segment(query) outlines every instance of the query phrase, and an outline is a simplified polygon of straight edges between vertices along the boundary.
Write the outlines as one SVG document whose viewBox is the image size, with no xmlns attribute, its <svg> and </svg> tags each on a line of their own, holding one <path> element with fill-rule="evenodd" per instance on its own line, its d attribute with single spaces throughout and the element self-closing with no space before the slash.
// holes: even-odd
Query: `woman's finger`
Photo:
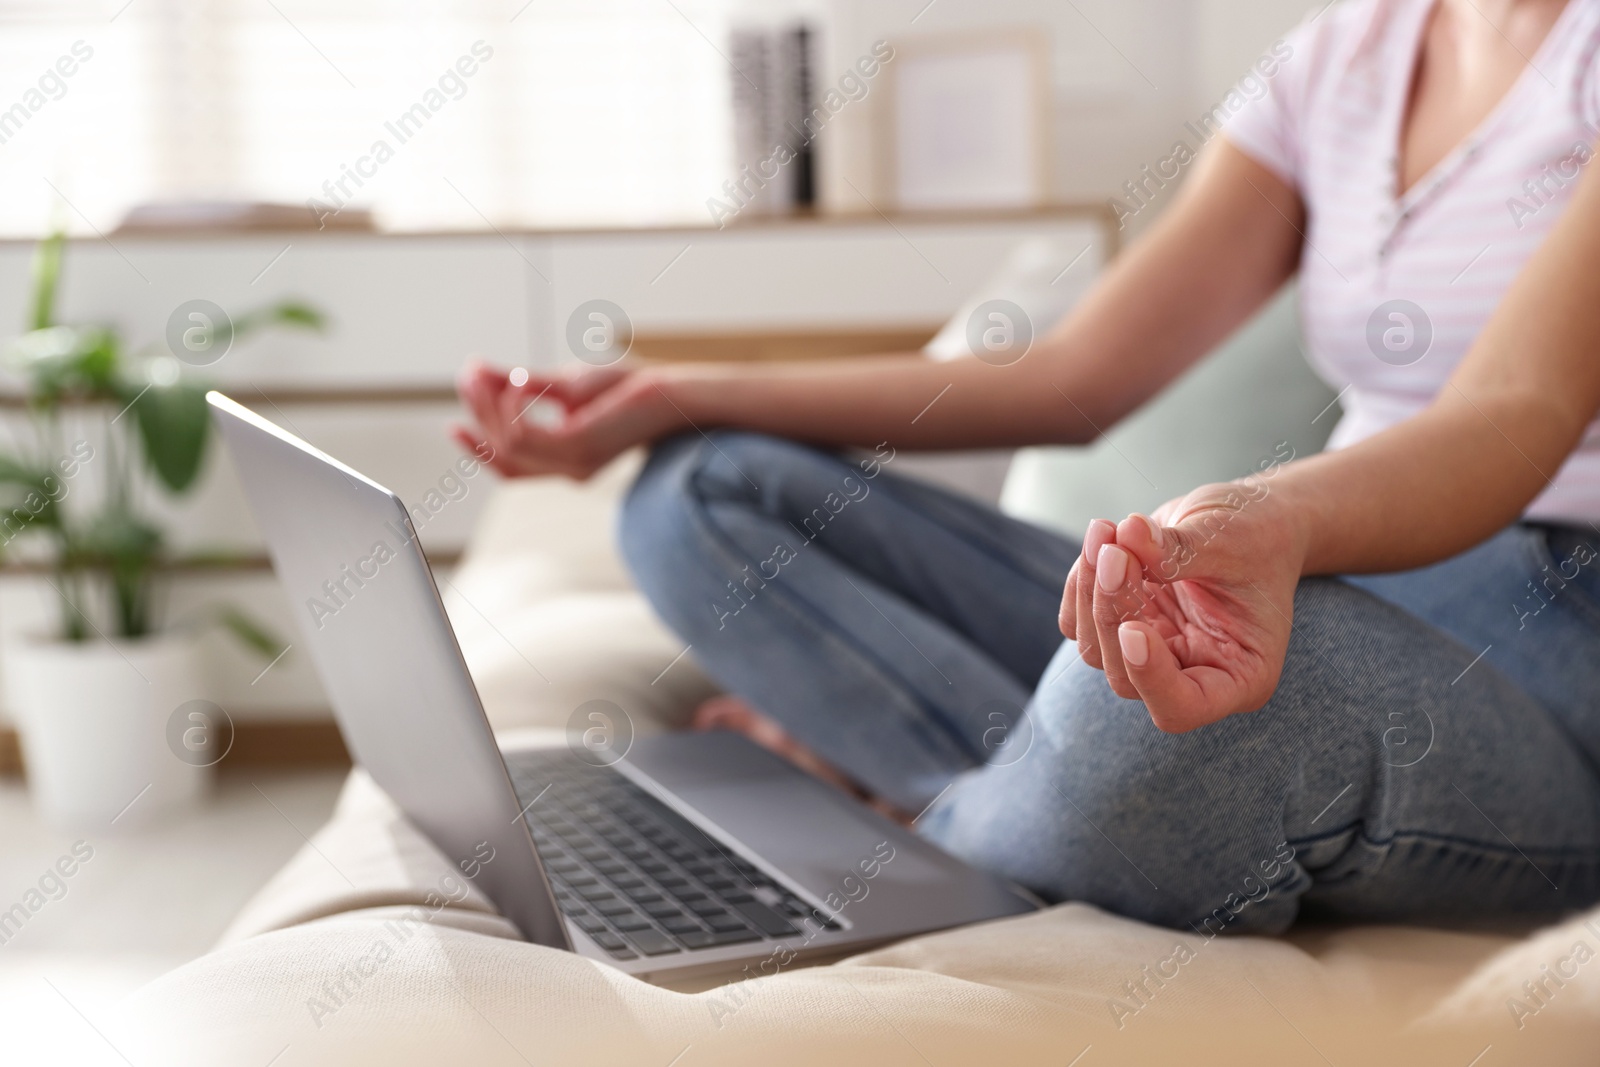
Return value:
<svg viewBox="0 0 1600 1067">
<path fill-rule="evenodd" d="M 1174 538 L 1154 520 L 1142 514 L 1134 513 L 1117 525 L 1115 542 L 1129 551 L 1138 559 L 1145 572 L 1153 578 L 1160 579 L 1162 566 L 1167 562 L 1167 550 Z"/>
<path fill-rule="evenodd" d="M 504 444 L 500 434 L 501 422 L 498 416 L 497 399 L 504 387 L 504 383 L 494 370 L 474 361 L 462 370 L 457 383 L 459 395 L 481 430 L 498 449 Z"/>
<path fill-rule="evenodd" d="M 456 425 L 451 427 L 451 435 L 460 446 L 501 475 L 514 476 L 519 473 L 509 462 L 509 457 L 502 451 L 494 449 L 489 443 L 467 427 Z"/>
<path fill-rule="evenodd" d="M 1171 649 L 1149 623 L 1129 620 L 1118 627 L 1117 638 L 1120 661 L 1139 698 L 1143 700 L 1155 725 L 1167 733 L 1181 733 L 1217 719 L 1223 710 L 1228 690 L 1236 684 L 1224 671 L 1209 667 L 1182 668 Z"/>
<path fill-rule="evenodd" d="M 499 422 L 508 440 L 517 437 L 529 424 L 523 420 L 524 414 L 548 388 L 547 384 L 530 381 L 524 373 L 513 378 L 510 384 L 497 396 L 496 411 Z"/>
<path fill-rule="evenodd" d="M 471 384 L 492 391 L 503 388 L 508 379 L 508 372 L 502 369 L 489 364 L 478 358 L 472 358 L 464 363 L 457 377 L 457 386 L 463 388 Z"/>
<path fill-rule="evenodd" d="M 457 424 L 450 427 L 450 433 L 453 439 L 466 451 L 476 456 L 493 456 L 493 449 L 476 434 L 464 426 Z"/>
<path fill-rule="evenodd" d="M 1058 618 L 1059 629 L 1064 638 L 1073 639 L 1076 634 L 1075 622 L 1076 616 L 1076 604 L 1079 563 L 1075 561 L 1066 580 Z"/>
<path fill-rule="evenodd" d="M 1143 576 L 1137 559 L 1120 545 L 1112 544 L 1103 547 L 1097 560 L 1092 623 L 1095 629 L 1108 682 L 1115 693 L 1127 699 L 1138 699 L 1138 693 L 1127 675 L 1118 641 L 1118 631 L 1122 623 L 1139 617 L 1143 608 Z"/>
<path fill-rule="evenodd" d="M 1075 633 L 1081 658 L 1092 667 L 1102 670 L 1103 662 L 1093 621 L 1093 603 L 1095 580 L 1095 561 L 1101 549 L 1115 538 L 1115 527 L 1107 521 L 1098 519 L 1091 522 L 1086 533 L 1083 548 L 1077 567 L 1079 572 L 1075 610 Z"/>
</svg>

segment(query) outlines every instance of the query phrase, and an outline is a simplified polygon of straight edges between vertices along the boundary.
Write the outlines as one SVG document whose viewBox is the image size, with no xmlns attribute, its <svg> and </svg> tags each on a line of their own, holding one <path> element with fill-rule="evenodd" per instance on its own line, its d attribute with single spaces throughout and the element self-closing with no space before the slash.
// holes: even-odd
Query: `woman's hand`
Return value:
<svg viewBox="0 0 1600 1067">
<path fill-rule="evenodd" d="M 1083 552 L 1068 576 L 1060 616 L 1062 634 L 1077 641 L 1083 660 L 1105 672 L 1118 696 L 1144 701 L 1155 724 L 1167 732 L 1182 732 L 1264 706 L 1279 682 L 1290 632 L 1295 588 L 1301 576 L 1306 542 L 1294 509 L 1274 499 L 1265 479 L 1208 485 L 1157 509 L 1153 519 L 1134 514 L 1116 525 L 1097 519 L 1087 531 Z"/>
<path fill-rule="evenodd" d="M 627 449 L 689 424 L 661 390 L 659 380 L 649 372 L 623 368 L 588 369 L 574 374 L 544 375 L 515 374 L 474 361 L 465 366 L 456 384 L 461 398 L 477 425 L 452 427 L 452 435 L 463 447 L 480 456 L 496 471 L 508 477 L 560 474 L 583 481 Z M 543 403 L 561 413 L 559 421 L 531 417 L 534 404 Z"/>
</svg>

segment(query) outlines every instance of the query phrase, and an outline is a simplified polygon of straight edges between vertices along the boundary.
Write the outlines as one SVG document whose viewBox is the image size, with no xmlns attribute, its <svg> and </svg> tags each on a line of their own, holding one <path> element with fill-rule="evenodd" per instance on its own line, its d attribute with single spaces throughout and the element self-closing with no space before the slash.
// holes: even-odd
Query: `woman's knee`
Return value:
<svg viewBox="0 0 1600 1067">
<path fill-rule="evenodd" d="M 727 429 L 670 438 L 656 445 L 620 507 L 618 522 L 618 547 L 638 586 L 666 621 L 682 634 L 698 627 L 717 613 L 706 605 L 723 599 L 735 583 L 751 584 L 753 559 L 745 558 L 759 546 L 749 542 L 752 530 L 761 528 L 768 517 L 764 514 L 787 487 L 806 479 L 829 462 L 828 456 L 793 442 L 760 434 Z"/>
<path fill-rule="evenodd" d="M 649 591 L 649 580 L 681 564 L 681 553 L 692 549 L 703 534 L 701 516 L 711 499 L 726 494 L 728 481 L 717 468 L 734 464 L 749 450 L 748 439 L 757 435 L 715 430 L 709 436 L 691 432 L 656 443 L 622 503 L 618 520 L 618 543 L 624 560 Z"/>
<path fill-rule="evenodd" d="M 668 535 L 684 523 L 689 513 L 694 471 L 701 461 L 696 439 L 685 435 L 661 441 L 652 448 L 643 467 L 625 496 L 619 509 L 617 533 L 619 549 L 625 561 L 637 577 L 652 575 L 657 571 Z"/>
<path fill-rule="evenodd" d="M 681 553 L 705 548 L 709 530 L 708 510 L 721 507 L 738 507 L 754 512 L 782 512 L 784 500 L 820 500 L 839 487 L 840 458 L 799 443 L 768 435 L 736 430 L 715 430 L 666 439 L 655 446 L 623 503 L 619 519 L 619 542 L 624 558 L 640 579 L 681 563 Z"/>
<path fill-rule="evenodd" d="M 1121 914 L 1176 927 L 1260 932 L 1285 929 L 1295 914 L 1293 854 L 1273 818 L 1285 783 L 1285 765 L 1263 746 L 1223 723 L 1179 736 L 1157 730 L 1140 702 L 1117 698 L 1099 672 L 1077 661 L 1063 668 L 1057 658 L 1030 706 L 1031 740 L 1028 752 L 1008 765 L 988 765 L 964 779 L 929 820 L 929 834 L 956 854 L 1025 885 L 1052 901 L 1081 900 Z"/>
<path fill-rule="evenodd" d="M 931 831 L 957 853 L 1028 885 L 1051 899 L 1087 901 L 1124 914 L 1171 925 L 1262 932 L 1286 928 L 1311 882 L 1309 843 L 1329 829 L 1319 818 L 1340 796 L 1353 805 L 1371 792 L 1372 767 L 1395 762 L 1392 708 L 1404 708 L 1420 720 L 1472 656 L 1374 597 L 1337 581 L 1309 581 L 1297 593 L 1295 628 L 1279 687 L 1267 705 L 1180 735 L 1157 730 L 1142 703 L 1116 697 L 1100 672 L 1076 660 L 1070 646 L 1052 664 L 1029 709 L 1033 743 L 1025 758 L 976 772 L 948 797 Z"/>
</svg>

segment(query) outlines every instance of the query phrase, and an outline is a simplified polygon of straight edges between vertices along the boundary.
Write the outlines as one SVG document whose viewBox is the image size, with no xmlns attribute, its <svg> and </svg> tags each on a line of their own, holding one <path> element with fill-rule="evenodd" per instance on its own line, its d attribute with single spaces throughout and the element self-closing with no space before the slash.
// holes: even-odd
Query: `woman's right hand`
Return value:
<svg viewBox="0 0 1600 1067">
<path fill-rule="evenodd" d="M 1306 514 L 1260 478 L 1250 481 L 1207 485 L 1162 506 L 1151 518 L 1136 514 L 1115 525 L 1100 519 L 1090 525 L 1081 554 L 1069 572 L 1059 618 L 1063 635 L 1076 640 L 1084 662 L 1103 671 L 1117 696 L 1143 701 L 1158 729 L 1179 733 L 1265 706 L 1279 682 L 1291 633 L 1295 591 L 1303 572 L 1308 538 Z"/>
<path fill-rule="evenodd" d="M 630 368 L 586 369 L 576 373 L 555 375 L 517 374 L 515 382 L 508 371 L 473 360 L 464 367 L 457 381 L 458 392 L 475 425 L 452 427 L 455 440 L 504 476 L 517 477 L 556 474 L 584 481 L 626 449 L 687 426 L 686 419 L 661 390 L 658 374 Z M 529 417 L 531 406 L 540 401 L 554 402 L 562 413 L 559 422 L 544 424 Z"/>
</svg>

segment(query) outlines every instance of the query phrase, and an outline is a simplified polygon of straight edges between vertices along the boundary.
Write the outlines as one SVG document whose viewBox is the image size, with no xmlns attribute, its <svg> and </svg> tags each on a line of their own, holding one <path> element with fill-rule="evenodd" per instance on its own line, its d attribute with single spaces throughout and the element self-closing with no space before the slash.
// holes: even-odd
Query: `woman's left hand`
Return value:
<svg viewBox="0 0 1600 1067">
<path fill-rule="evenodd" d="M 1207 485 L 1158 509 L 1152 518 L 1133 514 L 1118 524 L 1098 519 L 1089 528 L 1082 553 L 1068 576 L 1060 616 L 1061 633 L 1076 640 L 1083 659 L 1104 673 L 1118 696 L 1144 701 L 1155 724 L 1166 732 L 1182 732 L 1264 706 L 1279 682 L 1290 632 L 1295 588 L 1301 576 L 1305 542 L 1293 510 L 1274 499 L 1265 480 Z"/>
</svg>

